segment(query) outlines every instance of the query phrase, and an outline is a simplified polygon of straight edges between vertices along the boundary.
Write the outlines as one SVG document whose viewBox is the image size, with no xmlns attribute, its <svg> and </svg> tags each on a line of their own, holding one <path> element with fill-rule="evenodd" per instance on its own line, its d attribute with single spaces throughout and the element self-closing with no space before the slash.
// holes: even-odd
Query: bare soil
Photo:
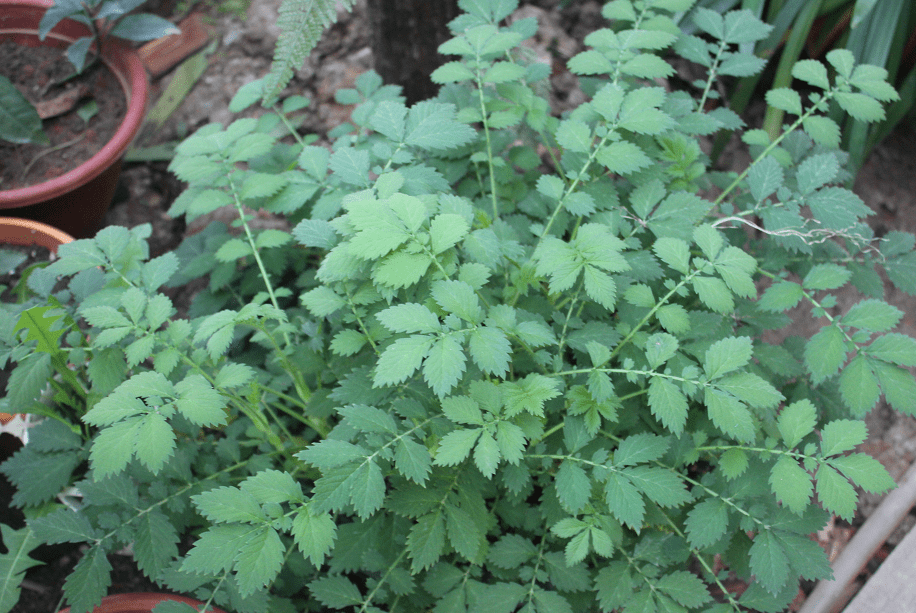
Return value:
<svg viewBox="0 0 916 613">
<path fill-rule="evenodd" d="M 41 106 L 56 114 L 44 120 L 44 130 L 50 140 L 50 145 L 0 143 L 0 188 L 7 190 L 25 187 L 59 176 L 87 161 L 114 136 L 126 112 L 126 100 L 116 77 L 100 62 L 96 62 L 74 77 L 74 67 L 66 58 L 63 50 L 51 47 L 35 47 L 19 45 L 11 40 L 0 42 L 0 73 L 10 79 L 33 105 Z M 81 118 L 77 110 L 92 101 L 96 102 L 97 110 L 87 119 Z M 50 110 L 56 104 L 59 108 Z"/>
<path fill-rule="evenodd" d="M 267 73 L 278 33 L 275 23 L 280 0 L 255 0 L 244 19 L 218 13 L 211 2 L 204 6 L 216 45 L 207 58 L 208 67 L 181 105 L 158 130 L 146 133 L 137 144 L 140 149 L 174 141 L 210 122 L 230 123 L 228 102 L 241 85 Z M 334 103 L 335 90 L 353 85 L 354 78 L 372 66 L 364 2 L 358 2 L 352 14 L 340 9 L 337 22 L 327 33 L 287 90 L 313 100 L 304 125 L 321 136 L 349 117 L 349 108 Z M 873 226 L 879 236 L 893 230 L 916 231 L 916 130 L 912 123 L 904 123 L 872 153 L 856 180 L 854 190 L 874 211 Z M 563 3 L 558 0 L 539 0 L 522 6 L 520 15 L 536 17 L 543 26 L 532 48 L 537 55 L 554 66 L 553 83 L 556 90 L 551 101 L 557 113 L 575 107 L 585 99 L 574 76 L 563 68 L 565 61 L 583 49 L 582 37 L 602 25 L 599 2 L 592 0 Z M 167 170 L 167 161 L 127 164 L 119 191 L 105 223 L 130 226 L 146 223 L 152 224 L 151 252 L 154 256 L 178 245 L 187 231 L 182 219 L 172 219 L 166 212 L 183 187 Z M 868 417 L 870 436 L 863 448 L 883 463 L 897 479 L 916 458 L 916 420 L 881 404 Z M 62 581 L 77 558 L 70 554 L 29 575 L 29 585 L 14 613 L 44 613 L 55 610 L 45 603 L 59 601 Z M 833 521 L 816 536 L 832 560 L 880 502 L 880 496 L 863 495 L 854 523 Z M 916 336 L 916 300 L 889 287 L 888 300 L 906 313 L 898 331 Z M 916 515 L 910 515 L 858 579 L 861 584 L 916 521 Z M 149 585 L 138 572 L 112 585 L 111 593 L 149 589 Z M 167 17 L 174 17 L 175 0 L 150 0 L 153 9 Z M 152 101 L 177 77 L 175 71 L 153 82 Z M 111 561 L 130 575 L 131 558 L 113 555 Z M 795 611 L 813 586 L 807 583 L 791 609 Z M 840 304 L 852 304 L 854 296 L 840 296 Z"/>
</svg>

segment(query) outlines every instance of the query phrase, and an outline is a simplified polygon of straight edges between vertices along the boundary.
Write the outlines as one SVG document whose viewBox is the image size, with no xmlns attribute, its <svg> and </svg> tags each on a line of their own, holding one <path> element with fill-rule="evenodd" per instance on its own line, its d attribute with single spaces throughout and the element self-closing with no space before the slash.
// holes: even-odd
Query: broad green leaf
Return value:
<svg viewBox="0 0 916 613">
<path fill-rule="evenodd" d="M 792 76 L 797 79 L 801 80 L 821 89 L 826 90 L 830 88 L 830 84 L 826 67 L 821 62 L 814 60 L 802 60 L 796 62 L 792 68 Z"/>
<path fill-rule="evenodd" d="M 768 91 L 765 97 L 767 102 L 770 106 L 787 112 L 796 115 L 801 116 L 803 113 L 800 95 L 793 90 L 786 88 L 776 88 Z"/>
<path fill-rule="evenodd" d="M 508 534 L 503 536 L 495 543 L 491 547 L 488 556 L 488 561 L 499 568 L 510 570 L 517 568 L 538 554 L 538 549 L 526 538 L 517 534 Z"/>
<path fill-rule="evenodd" d="M 723 432 L 741 441 L 751 443 L 756 435 L 753 419 L 749 411 L 742 403 L 732 396 L 715 389 L 707 389 L 704 395 L 704 399 L 708 414 L 714 425 Z"/>
<path fill-rule="evenodd" d="M 391 332 L 414 333 L 437 333 L 441 328 L 439 318 L 426 307 L 420 304 L 412 303 L 405 303 L 390 307 L 376 314 L 376 318 Z"/>
<path fill-rule="evenodd" d="M 840 146 L 840 128 L 835 121 L 827 117 L 816 115 L 811 115 L 803 119 L 803 129 L 816 143 L 831 149 L 834 149 Z"/>
<path fill-rule="evenodd" d="M 419 367 L 433 346 L 434 338 L 426 335 L 413 335 L 409 337 L 398 339 L 384 350 L 378 360 L 373 381 L 375 386 L 391 385 L 398 384 L 410 378 Z"/>
<path fill-rule="evenodd" d="M 777 422 L 777 426 L 787 448 L 793 449 L 800 443 L 802 439 L 813 431 L 817 422 L 817 411 L 813 404 L 806 398 L 786 406 L 780 413 Z"/>
<path fill-rule="evenodd" d="M 840 392 L 844 401 L 854 416 L 862 417 L 875 406 L 880 396 L 880 391 L 878 383 L 878 379 L 869 363 L 869 358 L 860 354 L 851 361 L 842 371 L 839 381 Z"/>
<path fill-rule="evenodd" d="M 30 552 L 40 544 L 31 529 L 25 527 L 14 531 L 10 526 L 0 523 L 0 533 L 6 553 L 0 555 L 0 610 L 9 611 L 16 605 L 20 598 L 21 584 L 27 570 L 42 563 L 29 557 Z"/>
<path fill-rule="evenodd" d="M 784 172 L 782 167 L 773 156 L 768 156 L 752 166 L 748 173 L 748 183 L 752 195 L 757 202 L 761 201 L 772 194 L 784 184 Z"/>
<path fill-rule="evenodd" d="M 598 151 L 596 159 L 611 172 L 616 174 L 627 175 L 650 165 L 651 161 L 637 145 L 626 141 L 616 141 Z"/>
<path fill-rule="evenodd" d="M 728 450 L 719 457 L 719 466 L 727 478 L 732 480 L 744 473 L 749 464 L 748 456 L 744 450 L 739 448 L 733 448 Z"/>
<path fill-rule="evenodd" d="M 674 383 L 661 377 L 656 376 L 651 379 L 648 390 L 648 399 L 652 414 L 669 430 L 679 436 L 683 431 L 686 422 L 688 409 L 687 399 Z"/>
<path fill-rule="evenodd" d="M 103 548 L 98 546 L 93 546 L 84 554 L 67 578 L 63 586 L 64 595 L 72 610 L 92 611 L 100 603 L 102 598 L 107 594 L 108 588 L 111 584 L 111 575 L 112 567 Z"/>
<path fill-rule="evenodd" d="M 350 580 L 340 575 L 325 575 L 308 584 L 309 592 L 321 603 L 329 608 L 342 609 L 347 607 L 360 605 L 363 601 L 360 591 Z"/>
<path fill-rule="evenodd" d="M 593 135 L 589 127 L 583 122 L 573 119 L 566 119 L 560 123 L 555 135 L 557 142 L 561 147 L 574 152 L 585 153 L 590 151 L 593 143 Z"/>
<path fill-rule="evenodd" d="M 646 433 L 642 433 L 629 436 L 622 440 L 614 454 L 614 465 L 618 467 L 632 466 L 656 460 L 662 457 L 668 449 L 669 443 L 668 438 Z"/>
<path fill-rule="evenodd" d="M 454 336 L 442 336 L 435 341 L 426 353 L 426 359 L 423 366 L 423 372 L 424 378 L 427 383 L 439 397 L 445 397 L 458 382 L 465 369 L 466 363 L 466 356 L 459 341 Z"/>
<path fill-rule="evenodd" d="M 586 473 L 577 463 L 570 460 L 563 460 L 555 476 L 555 484 L 558 498 L 563 506 L 569 513 L 577 514 L 587 503 L 591 496 L 591 483 Z"/>
<path fill-rule="evenodd" d="M 761 530 L 755 537 L 749 552 L 749 558 L 750 568 L 764 588 L 771 593 L 778 593 L 789 578 L 790 570 L 786 554 L 782 546 L 769 530 Z"/>
<path fill-rule="evenodd" d="M 851 116 L 859 121 L 868 122 L 874 122 L 883 120 L 886 115 L 882 104 L 870 96 L 862 93 L 846 92 L 837 92 L 835 98 L 838 105 Z"/>
<path fill-rule="evenodd" d="M 483 535 L 480 527 L 470 513 L 459 507 L 450 504 L 445 506 L 446 520 L 446 526 L 449 542 L 458 553 L 468 560 L 476 560 L 479 552 Z"/>
<path fill-rule="evenodd" d="M 476 132 L 469 126 L 455 120 L 455 107 L 450 104 L 445 104 L 428 101 L 423 101 L 414 105 L 409 109 L 406 123 L 404 143 L 424 150 L 437 151 L 453 149 L 470 143 L 476 136 Z"/>
<path fill-rule="evenodd" d="M 358 150 L 351 147 L 345 147 L 337 150 L 331 154 L 328 166 L 335 176 L 345 183 L 359 187 L 369 187 L 369 152 L 365 150 Z"/>
<path fill-rule="evenodd" d="M 301 487 L 289 473 L 277 470 L 266 469 L 246 479 L 239 485 L 240 489 L 254 497 L 256 501 L 262 504 L 273 503 L 300 502 L 304 499 Z"/>
<path fill-rule="evenodd" d="M 818 264 L 811 268 L 803 280 L 802 285 L 804 289 L 813 290 L 829 290 L 841 287 L 847 283 L 852 273 L 846 268 L 836 264 Z"/>
<path fill-rule="evenodd" d="M 605 501 L 613 515 L 620 521 L 636 531 L 640 530 L 645 512 L 645 504 L 639 491 L 627 477 L 619 472 L 610 472 L 605 488 Z"/>
<path fill-rule="evenodd" d="M 670 596 L 678 603 L 686 607 L 695 608 L 707 603 L 711 600 L 708 590 L 699 577 L 687 571 L 679 570 L 664 576 L 656 583 L 657 589 Z"/>
<path fill-rule="evenodd" d="M 857 445 L 863 442 L 868 434 L 865 422 L 849 420 L 834 420 L 826 425 L 821 431 L 821 452 L 824 457 L 835 455 L 851 450 Z"/>
<path fill-rule="evenodd" d="M 493 476 L 498 466 L 500 458 L 499 446 L 494 437 L 484 429 L 481 433 L 474 450 L 474 461 L 483 476 L 489 479 Z"/>
<path fill-rule="evenodd" d="M 444 518 L 440 512 L 434 512 L 421 517 L 411 529 L 407 539 L 407 546 L 411 556 L 411 566 L 415 573 L 428 568 L 434 564 L 442 554 L 445 546 L 446 528 Z"/>
<path fill-rule="evenodd" d="M 726 532 L 729 522 L 726 502 L 715 498 L 710 498 L 699 503 L 688 513 L 685 525 L 688 540 L 692 546 L 698 549 L 704 549 L 719 540 Z"/>
<path fill-rule="evenodd" d="M 877 375 L 886 399 L 895 410 L 911 414 L 916 403 L 916 381 L 908 369 L 888 364 L 878 361 L 873 361 L 872 365 Z"/>
<path fill-rule="evenodd" d="M 810 475 L 791 457 L 784 455 L 779 457 L 772 469 L 769 479 L 771 490 L 779 501 L 796 514 L 801 515 L 807 507 L 813 491 Z"/>
<path fill-rule="evenodd" d="M 447 312 L 455 314 L 460 318 L 472 324 L 478 324 L 483 320 L 484 314 L 474 290 L 470 285 L 461 281 L 453 280 L 442 280 L 434 283 L 431 288 L 431 295 L 438 305 Z"/>
<path fill-rule="evenodd" d="M 797 283 L 785 281 L 782 281 L 774 284 L 765 290 L 763 294 L 757 302 L 757 306 L 762 310 L 770 312 L 778 312 L 787 310 L 797 305 L 800 300 L 805 296 L 801 286 Z"/>
<path fill-rule="evenodd" d="M 663 507 L 674 507 L 682 505 L 692 499 L 680 477 L 669 469 L 642 465 L 634 468 L 625 469 L 624 473 L 633 484 L 652 501 Z"/>
<path fill-rule="evenodd" d="M 805 364 L 811 374 L 813 382 L 817 384 L 836 374 L 846 360 L 847 346 L 842 330 L 837 325 L 827 325 L 809 339 L 805 347 L 804 358 Z"/>
<path fill-rule="evenodd" d="M 455 430 L 447 434 L 440 440 L 438 449 L 435 456 L 434 464 L 440 466 L 450 466 L 458 464 L 465 460 L 473 447 L 478 440 L 483 430 L 479 428 L 477 429 L 465 429 Z"/>
<path fill-rule="evenodd" d="M 511 355 L 511 344 L 502 331 L 492 327 L 484 326 L 477 328 L 470 333 L 468 347 L 470 355 L 475 364 L 485 372 L 498 376 L 503 376 L 508 371 Z"/>
<path fill-rule="evenodd" d="M 657 333 L 649 337 L 646 342 L 646 358 L 649 363 L 650 368 L 656 369 L 674 356 L 678 348 L 678 344 L 677 339 L 668 334 L 662 333 Z M 601 363 L 594 365 L 599 366 L 608 360 L 605 358 Z M 608 350 L 608 358 L 611 354 Z"/>
<path fill-rule="evenodd" d="M 664 237 L 657 239 L 653 246 L 653 250 L 658 257 L 669 266 L 675 270 L 682 273 L 687 274 L 689 270 L 690 255 L 689 246 L 685 241 L 674 238 Z"/>
<path fill-rule="evenodd" d="M 855 490 L 851 484 L 833 468 L 823 463 L 818 469 L 816 475 L 816 489 L 819 501 L 825 509 L 848 521 L 852 521 L 856 508 L 857 496 Z"/>
<path fill-rule="evenodd" d="M 881 463 L 873 457 L 863 453 L 854 453 L 849 455 L 836 457 L 829 460 L 828 464 L 840 471 L 845 476 L 867 492 L 880 494 L 892 489 L 896 486 L 893 479 Z"/>
<path fill-rule="evenodd" d="M 466 236 L 470 228 L 464 218 L 458 215 L 452 214 L 440 214 L 433 219 L 430 225 L 430 229 L 431 249 L 434 254 L 439 254 L 455 245 Z"/>
<path fill-rule="evenodd" d="M 818 188 L 826 184 L 834 181 L 839 171 L 839 164 L 835 155 L 831 153 L 811 155 L 799 164 L 796 173 L 796 179 L 800 193 L 806 195 L 811 193 Z"/>
<path fill-rule="evenodd" d="M 757 408 L 772 408 L 777 406 L 785 397 L 771 384 L 762 378 L 752 373 L 740 372 L 726 375 L 712 383 L 713 386 L 735 396 L 743 402 Z"/>
<path fill-rule="evenodd" d="M 908 336 L 897 333 L 890 333 L 876 338 L 866 350 L 868 355 L 875 358 L 901 366 L 909 367 L 916 366 L 916 340 Z"/>
<path fill-rule="evenodd" d="M 259 504 L 251 494 L 234 487 L 220 487 L 192 497 L 193 503 L 203 515 L 213 522 L 224 523 L 236 522 L 255 523 L 264 521 L 266 517 Z"/>
<path fill-rule="evenodd" d="M 842 318 L 841 323 L 849 326 L 874 332 L 882 332 L 895 327 L 904 314 L 897 308 L 877 299 L 865 299 L 854 305 Z"/>
<path fill-rule="evenodd" d="M 731 292 L 724 282 L 717 278 L 711 277 L 697 276 L 692 279 L 693 287 L 701 301 L 708 307 L 715 312 L 724 314 L 734 310 L 734 301 Z"/>
<path fill-rule="evenodd" d="M 560 395 L 558 380 L 537 374 L 531 374 L 518 381 L 510 382 L 504 382 L 501 387 L 504 395 L 505 405 L 505 413 L 507 417 L 512 417 L 524 411 L 536 416 L 543 416 L 545 402 Z"/>
<path fill-rule="evenodd" d="M 342 487 L 350 489 L 350 500 L 358 516 L 364 520 L 376 512 L 381 506 L 384 499 L 386 488 L 381 469 L 376 462 L 370 460 L 359 465 L 345 480 Z"/>
<path fill-rule="evenodd" d="M 317 567 L 321 566 L 326 556 L 330 553 L 337 536 L 337 527 L 330 514 L 326 513 L 313 514 L 311 510 L 303 507 L 298 512 L 293 519 L 291 533 L 301 553 L 310 560 Z"/>
<path fill-rule="evenodd" d="M 196 425 L 212 427 L 227 424 L 228 416 L 225 411 L 226 399 L 207 382 L 202 375 L 191 374 L 174 386 L 178 396 L 174 405 L 183 416 Z"/>
<path fill-rule="evenodd" d="M 395 450 L 395 462 L 398 472 L 415 482 L 419 484 L 423 484 L 429 476 L 431 463 L 431 457 L 429 451 L 425 445 L 422 445 L 408 438 L 399 438 Z"/>
<path fill-rule="evenodd" d="M 753 351 L 752 343 L 750 337 L 728 337 L 715 342 L 705 353 L 704 370 L 709 380 L 715 380 L 728 373 L 743 367 L 749 362 Z"/>
</svg>

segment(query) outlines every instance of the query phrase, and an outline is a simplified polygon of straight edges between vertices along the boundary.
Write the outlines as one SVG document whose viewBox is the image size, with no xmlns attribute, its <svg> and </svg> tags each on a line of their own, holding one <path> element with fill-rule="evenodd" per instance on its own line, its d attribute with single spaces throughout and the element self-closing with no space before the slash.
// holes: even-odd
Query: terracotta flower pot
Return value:
<svg viewBox="0 0 916 613">
<path fill-rule="evenodd" d="M 69 234 L 49 225 L 31 220 L 8 217 L 0 217 L 0 248 L 4 245 L 15 245 L 24 246 L 37 245 L 45 248 L 55 253 L 60 245 L 75 240 Z M 0 413 L 0 431 L 6 430 L 3 427 L 15 417 L 7 413 Z M 0 459 L 5 458 L 4 454 L 0 453 Z"/>
<path fill-rule="evenodd" d="M 126 115 L 112 139 L 86 162 L 58 177 L 30 186 L 16 189 L 0 190 L 0 208 L 18 216 L 45 222 L 79 238 L 92 236 L 101 226 L 105 213 L 110 205 L 120 173 L 122 157 L 138 133 L 145 115 L 148 89 L 147 76 L 141 60 L 134 50 L 119 41 L 108 39 L 104 46 L 102 59 L 121 84 L 127 103 Z M 52 0 L 0 0 L 0 41 L 13 40 L 18 44 L 34 46 L 45 45 L 64 49 L 75 40 L 88 34 L 87 26 L 71 20 L 64 20 L 41 42 L 36 31 L 44 11 L 53 4 Z"/>
<path fill-rule="evenodd" d="M 161 602 L 172 600 L 200 608 L 203 603 L 186 597 L 166 594 L 144 593 L 133 593 L 110 596 L 103 598 L 101 604 L 94 609 L 93 613 L 150 613 L 155 606 Z M 208 610 L 216 613 L 224 613 L 219 609 L 212 607 Z M 64 609 L 59 613 L 70 613 L 70 607 Z"/>
</svg>

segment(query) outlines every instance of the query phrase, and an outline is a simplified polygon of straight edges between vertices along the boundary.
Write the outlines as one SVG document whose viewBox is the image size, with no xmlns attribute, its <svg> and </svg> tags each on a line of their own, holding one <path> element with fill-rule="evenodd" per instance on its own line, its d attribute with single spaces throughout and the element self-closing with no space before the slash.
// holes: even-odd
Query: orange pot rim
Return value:
<svg viewBox="0 0 916 613">
<path fill-rule="evenodd" d="M 35 221 L 13 217 L 0 217 L 0 244 L 10 244 L 24 246 L 39 245 L 55 253 L 60 245 L 76 240 L 70 235 L 50 225 Z"/>
</svg>

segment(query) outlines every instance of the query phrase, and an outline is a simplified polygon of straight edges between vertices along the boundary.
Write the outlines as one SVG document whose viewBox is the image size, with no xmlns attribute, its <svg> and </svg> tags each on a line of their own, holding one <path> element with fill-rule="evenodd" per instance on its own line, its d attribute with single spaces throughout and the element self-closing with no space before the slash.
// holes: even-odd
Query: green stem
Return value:
<svg viewBox="0 0 916 613">
<path fill-rule="evenodd" d="M 740 183 L 748 174 L 751 169 L 759 162 L 769 155 L 787 136 L 803 124 L 804 120 L 812 116 L 820 105 L 828 103 L 835 95 L 835 91 L 831 90 L 825 93 L 821 104 L 813 105 L 798 118 L 788 129 L 784 131 L 769 144 L 763 152 L 754 159 L 752 163 L 748 165 L 717 198 L 714 202 L 714 205 L 720 205 L 725 199 Z"/>
</svg>

